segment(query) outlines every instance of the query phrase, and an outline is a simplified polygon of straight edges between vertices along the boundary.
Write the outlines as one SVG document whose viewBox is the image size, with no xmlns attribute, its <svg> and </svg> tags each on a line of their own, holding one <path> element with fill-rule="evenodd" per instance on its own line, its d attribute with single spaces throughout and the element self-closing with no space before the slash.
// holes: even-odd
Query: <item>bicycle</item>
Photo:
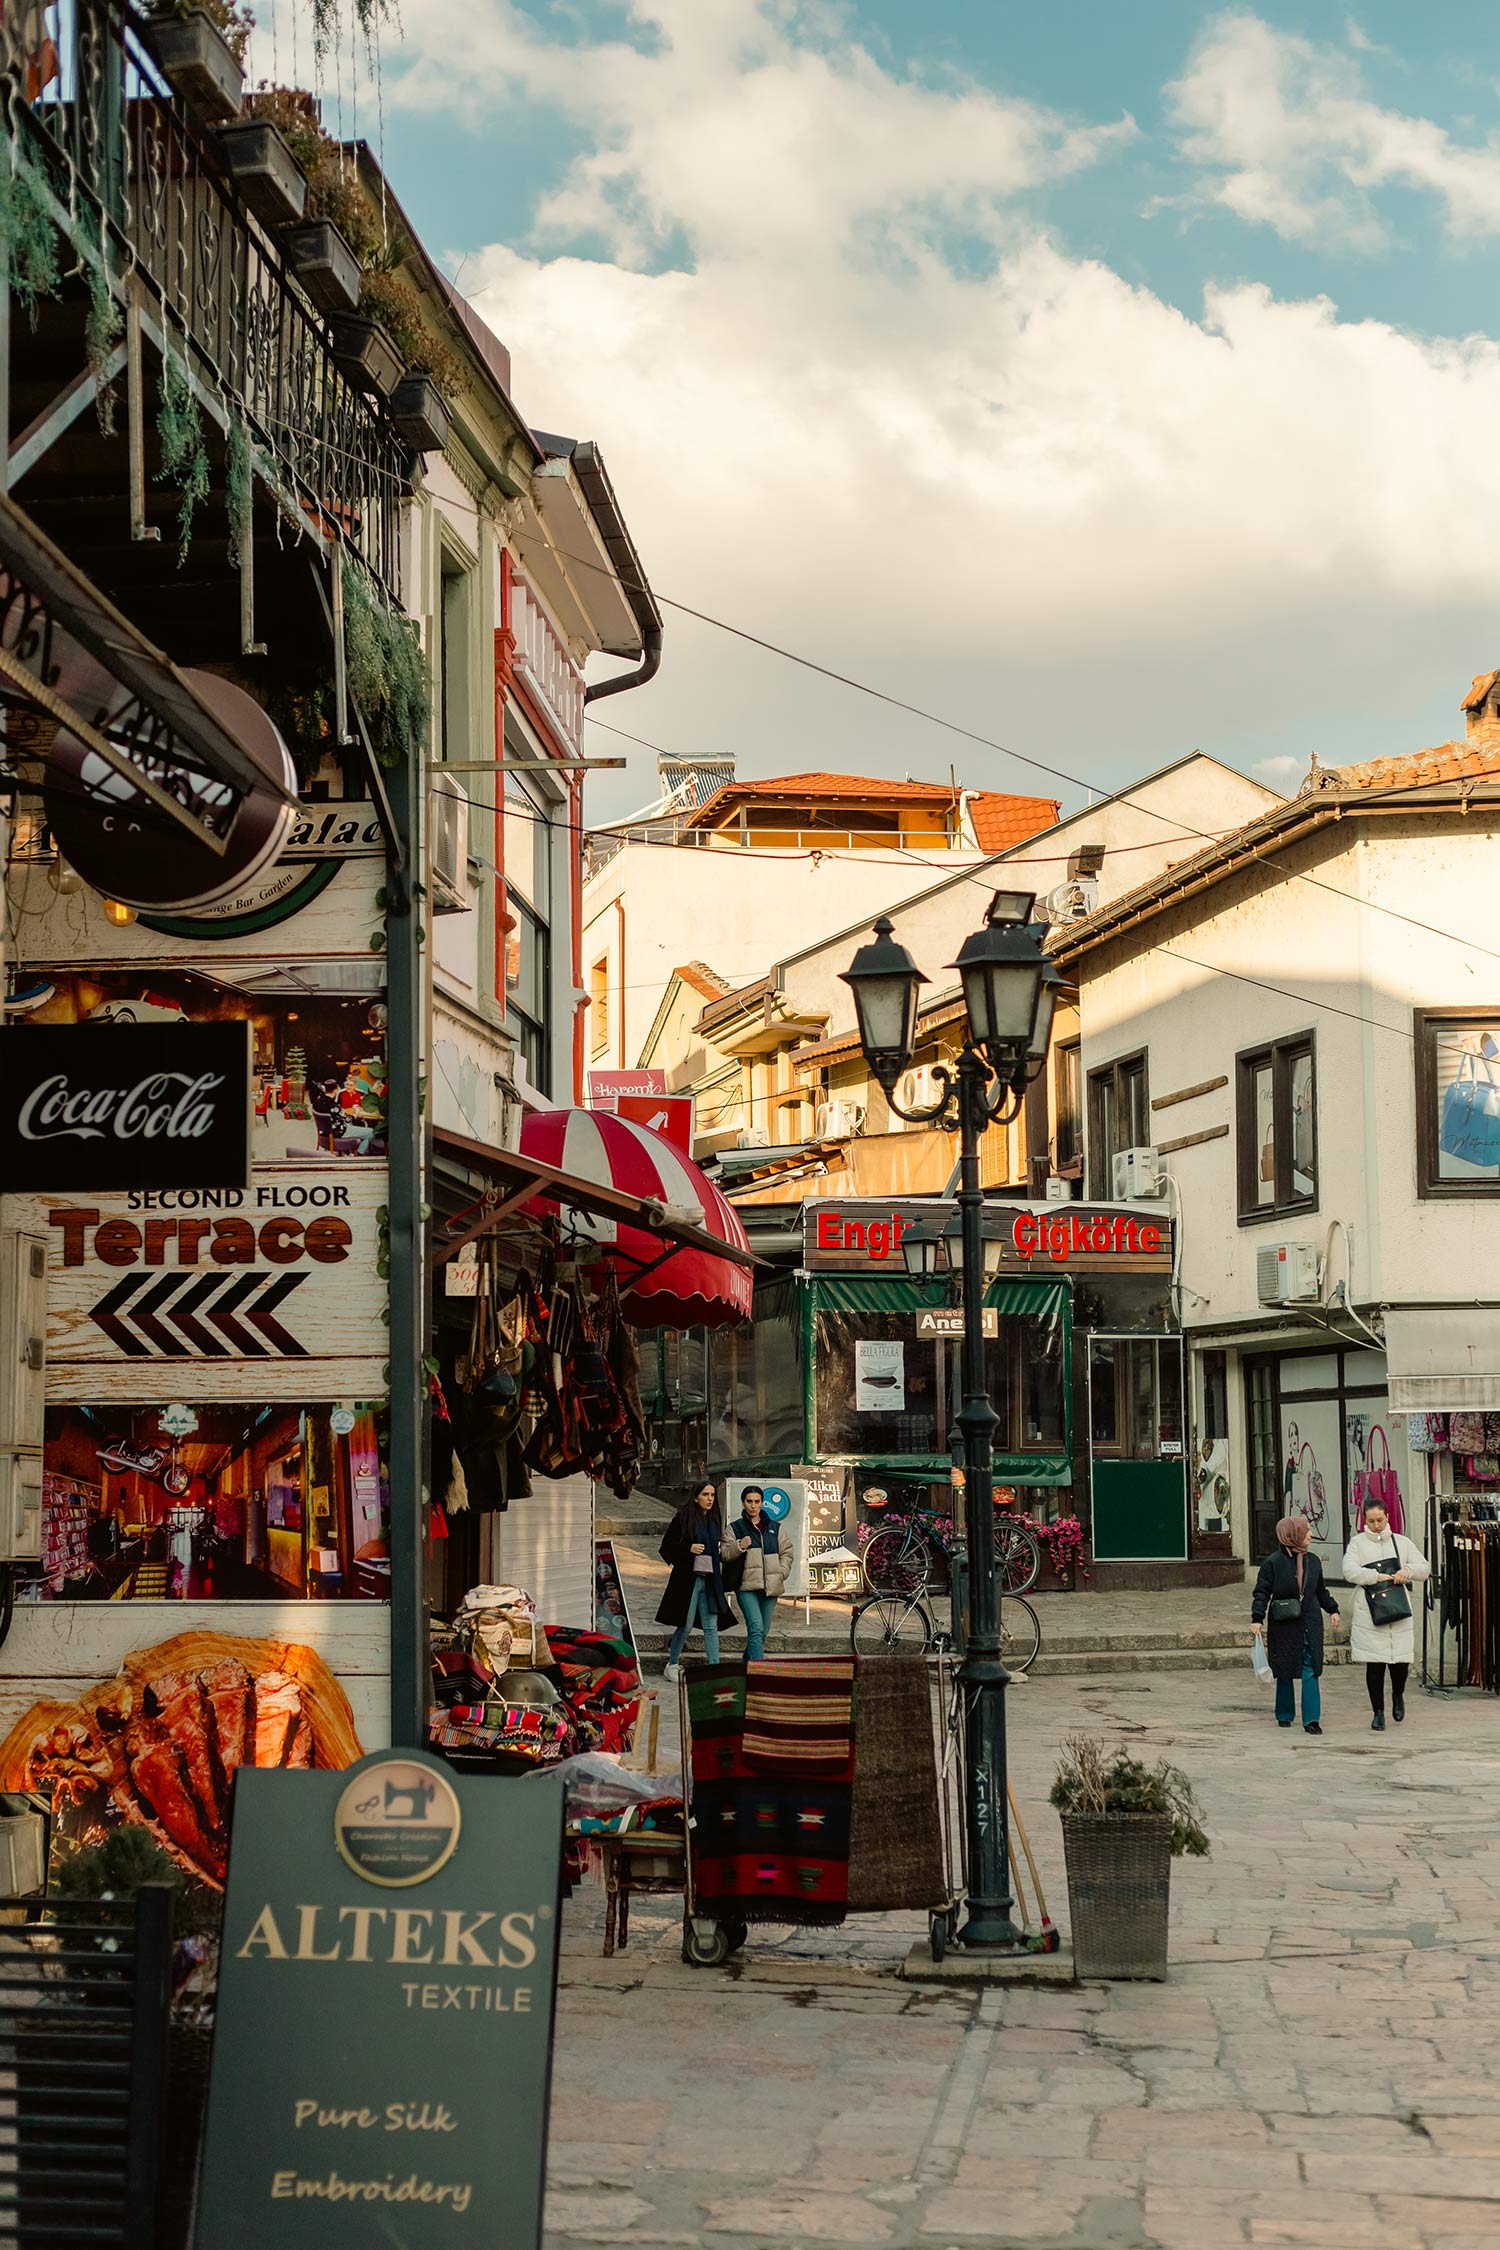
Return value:
<svg viewBox="0 0 1500 2250">
<path fill-rule="evenodd" d="M 947 1520 L 936 1510 L 917 1508 L 905 1519 L 880 1530 L 866 1544 L 862 1559 L 862 1572 L 869 1591 L 918 1592 L 930 1588 L 939 1556 L 946 1562 L 951 1551 L 940 1525 Z M 996 1513 L 993 1541 L 1004 1593 L 1007 1597 L 1024 1595 L 1036 1584 L 1041 1564 L 1040 1544 L 1028 1523 L 1009 1515 Z"/>
<path fill-rule="evenodd" d="M 951 1634 L 936 1624 L 923 1589 L 900 1590 L 886 1589 L 867 1594 L 853 1609 L 850 1631 L 851 1652 L 859 1656 L 875 1656 L 904 1650 L 914 1653 L 941 1653 L 951 1648 Z M 1024 1677 L 1040 1652 L 1040 1623 L 1033 1606 L 1022 1597 L 1007 1597 L 1001 1604 L 1001 1656 L 1008 1673 Z"/>
</svg>

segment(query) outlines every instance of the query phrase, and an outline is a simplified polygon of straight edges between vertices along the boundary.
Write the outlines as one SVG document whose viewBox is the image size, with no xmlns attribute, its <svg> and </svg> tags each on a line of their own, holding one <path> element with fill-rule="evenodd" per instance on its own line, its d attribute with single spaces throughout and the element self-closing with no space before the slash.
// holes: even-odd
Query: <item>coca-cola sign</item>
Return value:
<svg viewBox="0 0 1500 2250">
<path fill-rule="evenodd" d="M 239 1020 L 195 1025 L 184 1020 L 167 1024 L 18 1025 L 6 1033 L 0 1057 L 0 1177 L 8 1191 L 245 1187 L 250 1160 L 249 1025 Z"/>
</svg>

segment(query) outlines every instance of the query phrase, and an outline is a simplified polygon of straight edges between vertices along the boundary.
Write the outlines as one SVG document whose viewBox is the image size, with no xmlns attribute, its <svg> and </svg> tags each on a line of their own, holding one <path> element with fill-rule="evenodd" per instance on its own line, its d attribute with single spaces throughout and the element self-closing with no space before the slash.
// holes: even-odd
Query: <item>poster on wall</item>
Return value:
<svg viewBox="0 0 1500 2250">
<path fill-rule="evenodd" d="M 803 1479 L 733 1478 L 726 1479 L 725 1522 L 730 1525 L 742 1515 L 745 1491 L 759 1491 L 763 1496 L 763 1517 L 785 1531 L 793 1550 L 793 1566 L 785 1588 L 786 1596 L 801 1599 L 809 1590 L 808 1485 Z"/>
<path fill-rule="evenodd" d="M 45 1417 L 41 1577 L 22 1589 L 22 1599 L 37 1602 L 276 1601 L 389 1597 L 389 1501 L 381 1457 L 385 1408 L 371 1401 L 301 1406 L 295 1403 L 212 1405 L 175 1399 L 152 1405 L 52 1404 Z"/>
<path fill-rule="evenodd" d="M 1345 1414 L 1346 1451 L 1351 1530 L 1362 1529 L 1366 1506 L 1377 1504 L 1386 1507 L 1391 1529 L 1409 1536 L 1421 1545 L 1424 1534 L 1422 1521 L 1423 1493 L 1413 1485 L 1413 1463 L 1406 1442 L 1406 1416 L 1391 1414 L 1384 1398 L 1364 1399 L 1349 1397 Z"/>
<path fill-rule="evenodd" d="M 1338 1399 L 1312 1399 L 1295 1395 L 1283 1398 L 1281 1408 L 1281 1515 L 1305 1515 L 1311 1527 L 1312 1543 L 1330 1577 L 1338 1575 L 1346 1542 Z"/>
<path fill-rule="evenodd" d="M 855 1343 L 855 1409 L 857 1413 L 903 1413 L 906 1405 L 905 1346 L 901 1340 L 857 1339 Z"/>
<path fill-rule="evenodd" d="M 386 1156 L 386 1010 L 383 961 L 373 957 L 361 960 L 250 961 L 139 970 L 54 970 L 29 973 L 6 1008 L 8 1022 L 28 1031 L 65 1026 L 134 1026 L 182 1036 L 185 1062 L 194 1047 L 189 1026 L 249 1024 L 249 1162 L 257 1166 Z M 185 1173 L 178 1185 L 198 1184 Z M 101 1177 L 90 1185 L 113 1185 Z"/>
<path fill-rule="evenodd" d="M 1231 1488 L 1229 1478 L 1229 1442 L 1227 1438 L 1205 1438 L 1199 1441 L 1195 1478 L 1196 1529 L 1201 1534 L 1229 1533 L 1230 1527 Z"/>
<path fill-rule="evenodd" d="M 807 1537 L 809 1588 L 815 1596 L 847 1595 L 862 1591 L 863 1581 L 858 1553 L 845 1543 L 851 1470 L 800 1464 L 793 1473 L 806 1484 L 807 1496 Z"/>
</svg>

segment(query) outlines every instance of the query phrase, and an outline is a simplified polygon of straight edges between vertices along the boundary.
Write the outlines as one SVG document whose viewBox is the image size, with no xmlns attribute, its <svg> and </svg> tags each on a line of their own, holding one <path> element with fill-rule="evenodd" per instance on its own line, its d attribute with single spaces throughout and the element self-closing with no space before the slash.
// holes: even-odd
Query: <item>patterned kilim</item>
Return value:
<svg viewBox="0 0 1500 2250">
<path fill-rule="evenodd" d="M 851 1912 L 942 1907 L 948 1896 L 933 1725 L 932 1685 L 925 1656 L 898 1651 L 861 1659 L 858 1674 L 858 1717 L 853 1775 L 849 1889 Z"/>
<path fill-rule="evenodd" d="M 853 1762 L 849 1678 L 843 1687 L 845 1756 L 842 1770 L 832 1775 L 808 1769 L 794 1753 L 781 1773 L 771 1770 L 764 1752 L 753 1766 L 746 1755 L 746 1672 L 754 1692 L 760 1672 L 852 1671 L 852 1665 L 755 1665 L 686 1666 L 692 1745 L 693 1862 L 695 1895 L 707 1910 L 723 1909 L 745 1920 L 829 1926 L 845 1919 Z M 822 1734 L 819 1756 L 830 1759 L 829 1735 Z M 807 1739 L 794 1726 L 790 1740 Z"/>
<path fill-rule="evenodd" d="M 852 1778 L 854 1658 L 762 1660 L 747 1665 L 744 1742 L 745 1765 L 763 1772 Z"/>
</svg>

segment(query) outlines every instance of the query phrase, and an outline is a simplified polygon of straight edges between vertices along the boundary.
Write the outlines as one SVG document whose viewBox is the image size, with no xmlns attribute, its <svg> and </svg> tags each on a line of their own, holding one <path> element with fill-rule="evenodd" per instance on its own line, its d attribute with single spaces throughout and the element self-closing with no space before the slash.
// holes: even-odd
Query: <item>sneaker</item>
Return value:
<svg viewBox="0 0 1500 2250">
<path fill-rule="evenodd" d="M 1384 1712 L 1377 1712 L 1372 1718 L 1371 1725 L 1372 1731 L 1384 1731 L 1386 1723 Z"/>
<path fill-rule="evenodd" d="M 1321 1724 L 1317 1722 L 1309 1723 L 1304 1726 L 1304 1732 L 1310 1735 L 1322 1736 L 1323 1731 Z"/>
<path fill-rule="evenodd" d="M 1391 1716 L 1394 1722 L 1401 1723 L 1404 1719 L 1404 1698 L 1395 1698 L 1392 1703 Z"/>
<path fill-rule="evenodd" d="M 670 1661 L 664 1666 L 664 1679 L 671 1684 L 676 1684 L 680 1678 L 680 1665 Z"/>
</svg>

